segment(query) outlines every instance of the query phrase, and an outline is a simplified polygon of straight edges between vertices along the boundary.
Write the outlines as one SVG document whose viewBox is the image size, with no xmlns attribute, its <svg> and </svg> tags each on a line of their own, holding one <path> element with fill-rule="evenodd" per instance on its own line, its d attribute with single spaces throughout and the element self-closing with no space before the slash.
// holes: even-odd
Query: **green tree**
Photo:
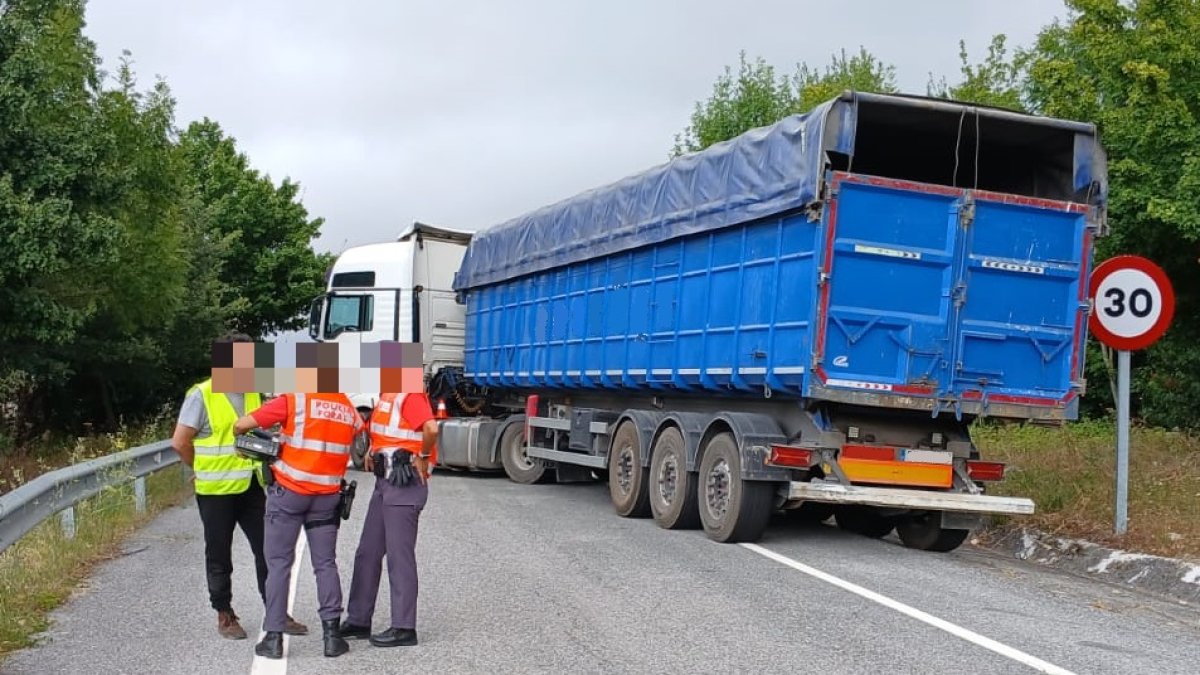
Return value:
<svg viewBox="0 0 1200 675">
<path fill-rule="evenodd" d="M 247 157 L 237 150 L 235 138 L 226 136 L 218 124 L 208 119 L 190 125 L 179 139 L 191 190 L 203 211 L 203 217 L 212 229 L 212 235 L 227 242 L 228 249 L 223 264 L 223 278 L 229 285 L 221 303 L 232 309 L 231 323 L 257 339 L 271 332 L 300 329 L 304 323 L 304 312 L 312 298 L 323 290 L 325 274 L 334 256 L 314 253 L 310 242 L 318 236 L 323 219 L 310 219 L 304 206 L 297 199 L 300 185 L 285 178 L 277 187 L 270 178 L 251 168 Z"/>
<path fill-rule="evenodd" d="M 832 57 L 831 61 L 822 71 L 800 62 L 792 76 L 778 75 L 775 68 L 760 57 L 750 62 L 743 51 L 739 55 L 739 66 L 737 74 L 729 66 L 717 79 L 707 100 L 696 103 L 689 126 L 681 133 L 676 135 L 672 156 L 697 151 L 741 134 L 750 129 L 771 124 L 791 114 L 805 112 L 847 90 L 879 92 L 896 92 L 894 68 L 881 62 L 863 48 L 858 53 L 848 57 L 844 51 Z"/>
<path fill-rule="evenodd" d="M 948 85 L 944 77 L 934 83 L 932 75 L 927 90 L 929 96 L 1021 111 L 1027 110 L 1023 95 L 1026 63 L 1030 57 L 1029 52 L 1019 51 L 1010 58 L 1006 45 L 1007 36 L 1000 34 L 993 37 L 986 56 L 981 63 L 974 65 L 970 63 L 965 41 L 959 41 L 962 80 L 956 85 Z"/>
<path fill-rule="evenodd" d="M 0 0 L 0 437 L 1 448 L 48 428 L 74 432 L 86 420 L 110 428 L 177 403 L 185 388 L 208 370 L 211 339 L 229 326 L 255 334 L 297 327 L 303 308 L 319 290 L 330 256 L 316 256 L 308 245 L 320 227 L 297 201 L 298 186 L 287 180 L 278 186 L 256 173 L 214 122 L 198 122 L 180 137 L 174 121 L 174 101 L 165 81 L 139 92 L 128 53 L 121 61 L 109 87 L 93 44 L 84 36 L 84 0 Z"/>
<path fill-rule="evenodd" d="M 189 284 L 187 262 L 181 253 L 185 229 L 181 206 L 184 194 L 181 166 L 173 141 L 174 102 L 165 83 L 160 81 L 147 95 L 139 91 L 126 53 L 116 74 L 116 88 L 100 93 L 96 101 L 97 120 L 94 139 L 101 150 L 97 158 L 112 197 L 104 212 L 112 219 L 118 249 L 100 286 L 97 312 L 83 325 L 66 356 L 72 375 L 64 389 L 89 391 L 88 405 L 75 405 L 55 413 L 55 419 L 69 420 L 69 412 L 102 422 L 106 428 L 116 428 L 121 411 L 136 417 L 145 411 L 145 395 L 157 391 L 163 380 L 167 345 L 164 334 L 179 316 Z M 61 391 L 54 401 L 68 398 Z"/>
<path fill-rule="evenodd" d="M 1160 343 L 1135 357 L 1135 411 L 1153 425 L 1195 426 L 1200 416 L 1200 293 L 1200 59 L 1200 3 L 1195 0 L 1068 0 L 1069 17 L 1042 30 L 1028 57 L 1027 99 L 1038 113 L 1097 122 L 1109 159 L 1111 236 L 1098 240 L 1098 260 L 1117 253 L 1141 254 L 1159 262 L 1171 278 L 1179 300 L 1174 327 Z M 1093 381 L 1093 392 L 1102 387 Z"/>
<path fill-rule="evenodd" d="M 61 381 L 69 372 L 62 354 L 102 303 L 104 277 L 119 253 L 117 229 L 110 213 L 112 178 L 97 160 L 105 150 L 97 132 L 100 125 L 94 103 L 99 84 L 94 45 L 82 35 L 84 11 L 81 0 L 0 1 L 0 382 L 7 383 L 4 399 L 17 405 L 17 432 L 25 431 L 28 413 L 43 383 Z"/>
</svg>

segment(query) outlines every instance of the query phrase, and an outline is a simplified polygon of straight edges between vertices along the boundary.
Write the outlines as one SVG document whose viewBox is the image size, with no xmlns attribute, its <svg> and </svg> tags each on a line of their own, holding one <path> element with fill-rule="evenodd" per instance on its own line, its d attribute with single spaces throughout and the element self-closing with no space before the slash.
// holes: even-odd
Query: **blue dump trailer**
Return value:
<svg viewBox="0 0 1200 675">
<path fill-rule="evenodd" d="M 1059 423 L 1075 418 L 1084 388 L 1084 360 L 1093 241 L 1105 225 L 1106 160 L 1093 125 L 935 99 L 850 92 L 817 108 L 479 232 L 471 239 L 453 285 L 465 308 L 465 348 L 456 386 L 474 407 L 444 422 L 439 456 L 452 468 L 502 468 L 514 482 L 606 480 L 618 515 L 653 518 L 662 528 L 699 528 L 719 542 L 756 541 L 773 515 L 820 520 L 875 538 L 895 531 L 907 547 L 945 551 L 959 546 L 985 514 L 1030 514 L 1030 499 L 985 495 L 987 483 L 1002 480 L 1005 467 L 980 456 L 968 433 L 971 420 L 986 417 Z"/>
</svg>

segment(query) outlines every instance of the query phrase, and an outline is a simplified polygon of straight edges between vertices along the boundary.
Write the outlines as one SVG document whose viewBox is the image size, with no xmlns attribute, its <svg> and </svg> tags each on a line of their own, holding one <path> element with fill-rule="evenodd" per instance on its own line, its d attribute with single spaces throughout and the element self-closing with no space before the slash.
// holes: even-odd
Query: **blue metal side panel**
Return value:
<svg viewBox="0 0 1200 675">
<path fill-rule="evenodd" d="M 1086 215 L 1082 209 L 1066 209 L 1035 205 L 1029 201 L 979 198 L 973 224 L 967 231 L 963 281 L 967 296 L 961 312 L 957 349 L 958 359 L 954 390 L 961 395 L 1022 397 L 1061 400 L 1068 396 L 1081 373 L 1080 341 L 1086 309 L 1085 286 L 1090 259 Z"/>
<path fill-rule="evenodd" d="M 745 392 L 761 396 L 766 387 L 774 394 L 800 396 L 810 352 L 810 329 L 815 287 L 815 248 L 819 224 L 798 213 L 686 237 L 582 262 L 522 278 L 466 291 L 468 332 L 472 334 L 465 353 L 467 375 L 485 386 L 547 388 Z"/>
</svg>

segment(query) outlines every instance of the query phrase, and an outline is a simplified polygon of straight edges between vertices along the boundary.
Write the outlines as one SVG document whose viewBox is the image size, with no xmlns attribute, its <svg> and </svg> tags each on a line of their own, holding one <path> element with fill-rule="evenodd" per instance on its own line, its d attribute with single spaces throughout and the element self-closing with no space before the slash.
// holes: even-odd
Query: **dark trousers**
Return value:
<svg viewBox="0 0 1200 675">
<path fill-rule="evenodd" d="M 268 488 L 267 498 L 265 547 L 270 573 L 267 583 L 265 606 L 264 630 L 271 632 L 283 632 L 287 616 L 287 607 L 292 570 L 300 530 L 304 528 L 317 588 L 318 614 L 322 622 L 339 618 L 342 612 L 342 590 L 336 559 L 336 549 L 339 526 L 326 522 L 338 517 L 339 494 L 321 495 L 306 495 L 295 492 L 277 483 Z M 306 523 L 326 523 L 313 527 L 306 527 Z"/>
<path fill-rule="evenodd" d="M 195 495 L 204 531 L 207 579 L 211 606 L 218 611 L 231 610 L 232 592 L 232 547 L 235 528 L 240 526 L 251 548 L 255 561 L 259 593 L 265 603 L 265 590 L 268 568 L 263 548 L 265 503 L 266 497 L 261 487 L 255 481 L 244 493 L 229 495 Z"/>
<path fill-rule="evenodd" d="M 390 595 L 390 628 L 416 629 L 418 577 L 415 547 L 417 538 L 420 515 L 428 499 L 428 487 L 418 482 L 402 487 L 394 486 L 378 477 L 369 504 L 355 557 L 347 608 L 347 623 L 358 626 L 371 626 L 381 579 L 383 562 L 386 556 Z"/>
</svg>

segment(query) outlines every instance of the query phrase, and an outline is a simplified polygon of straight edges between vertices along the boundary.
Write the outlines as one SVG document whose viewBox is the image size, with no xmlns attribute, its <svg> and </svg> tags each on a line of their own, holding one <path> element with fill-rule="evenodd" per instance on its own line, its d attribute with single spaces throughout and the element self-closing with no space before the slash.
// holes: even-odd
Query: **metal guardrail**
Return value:
<svg viewBox="0 0 1200 675">
<path fill-rule="evenodd" d="M 74 537 L 74 505 L 108 488 L 134 480 L 135 506 L 139 512 L 144 511 L 146 501 L 145 476 L 180 462 L 180 458 L 167 439 L 65 467 L 42 475 L 10 492 L 0 496 L 0 553 L 6 549 L 39 524 L 57 513 L 62 512 L 63 528 L 68 537 Z"/>
</svg>

